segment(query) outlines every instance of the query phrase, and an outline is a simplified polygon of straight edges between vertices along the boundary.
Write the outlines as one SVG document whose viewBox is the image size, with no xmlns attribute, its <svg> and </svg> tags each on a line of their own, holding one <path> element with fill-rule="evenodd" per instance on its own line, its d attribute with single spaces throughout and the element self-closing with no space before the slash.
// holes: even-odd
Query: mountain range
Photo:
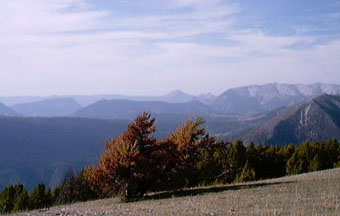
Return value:
<svg viewBox="0 0 340 216">
<path fill-rule="evenodd" d="M 77 111 L 81 108 L 89 106 L 102 100 L 121 100 L 124 104 L 126 100 L 132 101 L 145 102 L 155 101 L 171 103 L 185 103 L 194 101 L 198 101 L 209 106 L 215 113 L 245 115 L 267 112 L 283 106 L 290 106 L 323 94 L 330 94 L 335 95 L 340 94 L 340 85 L 317 83 L 307 85 L 301 84 L 290 84 L 271 83 L 262 85 L 253 85 L 236 88 L 232 88 L 227 90 L 218 96 L 215 96 L 210 93 L 195 96 L 187 94 L 179 90 L 173 91 L 165 95 L 157 96 L 129 96 L 110 94 L 112 95 L 93 95 L 87 96 L 78 95 L 60 96 L 38 97 L 33 96 L 25 97 L 0 97 L 0 101 L 7 106 L 11 106 L 19 113 L 25 113 L 29 116 L 41 115 L 44 116 L 51 116 L 70 115 Z M 52 113 L 53 106 L 59 106 L 60 101 L 69 99 L 67 103 L 64 101 L 64 106 L 59 109 L 66 109 L 60 113 Z M 51 107 L 48 109 L 51 113 L 45 113 L 43 106 L 48 107 L 49 103 Z M 70 99 L 74 100 L 71 103 Z"/>
<path fill-rule="evenodd" d="M 53 97 L 45 98 L 37 97 L 28 97 L 0 98 L 3 102 L 12 103 L 25 101 L 18 104 L 0 104 L 0 190 L 6 185 L 22 182 L 31 190 L 37 183 L 42 182 L 53 188 L 59 183 L 68 169 L 72 168 L 78 170 L 94 163 L 103 150 L 105 141 L 110 138 L 116 138 L 133 118 L 145 111 L 150 111 L 156 119 L 156 125 L 158 129 L 155 136 L 159 138 L 165 138 L 189 117 L 203 116 L 206 121 L 205 126 L 211 135 L 217 135 L 228 140 L 242 139 L 248 142 L 252 141 L 268 145 L 298 144 L 306 141 L 327 140 L 340 136 L 340 85 L 325 84 L 297 85 L 272 83 L 264 85 L 256 85 L 230 89 L 216 97 L 210 95 L 192 96 L 177 90 L 163 96 L 118 98 L 123 96 L 116 95 Z"/>
<path fill-rule="evenodd" d="M 110 138 L 116 138 L 123 132 L 130 121 L 126 120 L 102 120 L 85 118 L 65 117 L 12 117 L 0 116 L 0 191 L 7 185 L 14 184 L 19 182 L 25 184 L 27 188 L 31 190 L 39 183 L 44 183 L 49 187 L 53 188 L 61 182 L 66 172 L 70 169 L 79 170 L 89 165 L 95 164 L 100 154 L 104 149 L 106 141 Z M 210 134 L 224 137 L 246 128 L 251 128 L 270 119 L 270 115 L 261 114 L 250 118 L 234 116 L 217 117 L 207 116 L 205 125 Z M 157 131 L 154 135 L 159 139 L 163 139 L 176 129 L 179 125 L 184 123 L 188 116 L 184 114 L 155 114 Z"/>
<path fill-rule="evenodd" d="M 244 138 L 249 141 L 253 141 L 256 143 L 261 143 L 267 145 L 273 145 L 296 144 L 308 141 L 314 142 L 320 140 L 327 140 L 340 137 L 340 96 L 324 94 L 320 96 L 293 106 L 287 109 L 267 122 L 255 129 L 249 132 Z"/>
<path fill-rule="evenodd" d="M 71 115 L 74 117 L 92 118 L 103 119 L 127 119 L 131 120 L 144 111 L 148 111 L 153 114 L 180 114 L 190 116 L 198 116 L 202 115 L 204 116 L 209 115 L 215 113 L 215 110 L 209 106 L 202 103 L 198 101 L 194 101 L 181 103 L 172 103 L 157 101 L 141 101 L 119 100 L 102 100 L 83 108 Z"/>
<path fill-rule="evenodd" d="M 72 114 L 81 108 L 81 105 L 76 102 L 73 98 L 50 98 L 52 99 L 47 99 L 39 101 L 19 104 L 13 105 L 11 108 L 18 113 L 24 116 L 32 116 L 49 117 L 64 116 L 68 116 Z"/>
<path fill-rule="evenodd" d="M 84 167 L 95 163 L 100 153 L 104 150 L 105 142 L 110 138 L 117 137 L 127 126 L 128 122 L 119 120 L 114 121 L 76 118 L 67 118 L 57 117 L 53 118 L 31 117 L 10 117 L 0 116 L 0 192 L 6 185 L 18 183 L 23 183 L 30 189 L 42 182 L 52 188 L 60 183 L 68 169 L 73 169 L 78 170 Z"/>
<path fill-rule="evenodd" d="M 210 105 L 220 112 L 227 113 L 239 114 L 243 115 L 246 114 L 266 112 L 284 106 L 291 106 L 297 103 L 325 94 L 340 95 L 340 85 L 316 83 L 308 85 L 296 84 L 288 84 L 270 83 L 272 84 L 260 85 L 255 85 L 229 89 L 213 100 Z"/>
</svg>

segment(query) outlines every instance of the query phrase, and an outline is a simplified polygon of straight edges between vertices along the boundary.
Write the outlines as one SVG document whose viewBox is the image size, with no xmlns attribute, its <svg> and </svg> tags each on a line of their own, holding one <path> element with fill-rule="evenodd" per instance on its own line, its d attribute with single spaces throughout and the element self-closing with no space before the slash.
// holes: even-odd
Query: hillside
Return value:
<svg viewBox="0 0 340 216">
<path fill-rule="evenodd" d="M 16 104 L 25 103 L 33 102 L 41 100 L 43 100 L 43 98 L 38 96 L 5 96 L 0 96 L 0 102 L 6 105 L 7 106 L 12 106 Z"/>
<path fill-rule="evenodd" d="M 40 210 L 29 212 L 32 215 L 116 215 L 339 215 L 340 201 L 340 186 L 339 182 L 340 176 L 340 169 L 328 170 L 274 179 L 248 183 L 187 189 L 176 193 L 169 193 L 149 194 L 146 200 L 137 202 L 127 203 L 122 203 L 116 198 L 78 203 L 70 205 L 53 207 L 49 209 Z M 20 215 L 27 215 L 28 213 L 17 214 Z"/>
<path fill-rule="evenodd" d="M 0 103 L 0 116 L 16 116 L 19 114 L 17 113 L 12 109 L 4 105 L 5 104 Z"/>
<path fill-rule="evenodd" d="M 213 100 L 210 104 L 213 107 L 217 110 L 224 113 L 244 114 L 255 113 L 259 113 L 272 110 L 282 106 L 290 106 L 323 94 L 329 94 L 336 95 L 340 94 L 340 85 L 326 84 L 319 83 L 307 85 L 297 84 L 289 84 L 269 83 L 271 84 L 259 85 L 255 85 L 236 88 L 229 89 Z"/>
<path fill-rule="evenodd" d="M 35 102 L 33 102 L 18 104 L 12 106 L 12 109 L 21 114 L 25 116 L 30 116 L 51 117 L 64 116 L 68 116 L 76 111 L 82 107 L 73 99 L 71 98 L 53 98 L 51 99 L 47 99 Z"/>
<path fill-rule="evenodd" d="M 122 121 L 111 121 L 69 118 L 40 118 L 0 117 L 0 191 L 5 186 L 19 182 L 25 184 L 28 189 L 32 189 L 37 183 L 42 182 L 53 188 L 60 182 L 69 168 L 82 169 L 87 165 L 96 162 L 98 155 L 103 151 L 105 142 L 110 138 L 117 137 L 125 128 L 128 122 Z"/>
<path fill-rule="evenodd" d="M 280 145 L 292 143 L 295 144 L 301 143 L 307 140 L 313 142 L 319 140 L 327 140 L 335 137 L 339 137 L 340 131 L 340 96 L 336 96 L 324 94 L 324 95 L 315 98 L 289 108 L 279 115 L 270 120 L 259 127 L 251 131 L 246 137 L 247 140 L 270 145 Z"/>
<path fill-rule="evenodd" d="M 10 117 L 0 116 L 0 191 L 6 186 L 20 182 L 22 183 L 30 190 L 41 182 L 52 188 L 58 185 L 69 169 L 81 170 L 87 165 L 91 165 L 96 163 L 99 155 L 104 151 L 105 143 L 109 138 L 117 138 L 125 129 L 129 122 L 124 120 L 105 120 L 62 117 L 51 117 L 47 118 L 39 117 Z M 154 136 L 162 138 L 168 135 L 183 121 L 161 121 L 156 124 L 158 129 Z"/>
<path fill-rule="evenodd" d="M 103 119 L 126 119 L 130 120 L 134 118 L 139 114 L 145 111 L 149 111 L 153 114 L 180 114 L 188 116 L 207 115 L 213 114 L 216 112 L 212 108 L 200 102 L 196 101 L 187 102 L 183 103 L 170 103 L 158 101 L 141 101 L 119 100 L 102 100 L 98 102 L 83 108 L 79 110 L 72 115 L 74 117 L 92 118 Z"/>
<path fill-rule="evenodd" d="M 41 117 L 0 117 L 0 153 L 0 190 L 4 188 L 5 186 L 19 182 L 24 183 L 28 189 L 32 189 L 38 182 L 43 182 L 53 189 L 64 176 L 65 172 L 70 168 L 81 169 L 90 164 L 94 164 L 103 150 L 105 142 L 110 138 L 115 138 L 125 130 L 129 121 L 123 120 L 104 120 L 62 117 L 45 118 Z M 219 117 L 206 116 L 206 121 L 205 125 L 211 135 L 219 135 L 223 138 L 227 138 L 232 134 L 244 129 L 253 127 L 265 121 L 269 118 L 276 114 L 271 113 L 271 115 L 260 115 L 248 117 L 231 116 Z M 188 116 L 179 114 L 155 114 L 157 131 L 154 136 L 161 139 L 167 136 L 187 120 Z"/>
</svg>

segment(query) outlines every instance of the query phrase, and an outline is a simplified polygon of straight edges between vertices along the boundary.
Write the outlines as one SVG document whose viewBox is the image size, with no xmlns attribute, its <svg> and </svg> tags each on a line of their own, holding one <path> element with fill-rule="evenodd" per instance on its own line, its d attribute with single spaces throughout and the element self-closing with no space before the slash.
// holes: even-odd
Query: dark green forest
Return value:
<svg viewBox="0 0 340 216">
<path fill-rule="evenodd" d="M 43 184 L 38 184 L 31 193 L 21 184 L 17 184 L 6 187 L 0 194 L 0 213 L 8 213 L 48 207 L 56 205 L 116 196 L 120 197 L 122 201 L 135 201 L 143 198 L 148 192 L 170 191 L 188 187 L 207 185 L 226 184 L 278 177 L 327 169 L 340 166 L 340 144 L 338 140 L 320 141 L 312 143 L 306 142 L 299 145 L 272 146 L 256 145 L 252 143 L 245 145 L 240 139 L 235 142 L 222 140 L 215 136 L 211 136 L 203 126 L 204 122 L 203 118 L 190 119 L 180 126 L 165 139 L 157 139 L 154 135 L 156 131 L 155 120 L 149 113 L 144 113 L 135 119 L 117 139 L 110 139 L 106 142 L 105 150 L 100 157 L 97 165 L 84 168 L 81 172 L 69 171 L 61 184 L 52 191 Z"/>
</svg>

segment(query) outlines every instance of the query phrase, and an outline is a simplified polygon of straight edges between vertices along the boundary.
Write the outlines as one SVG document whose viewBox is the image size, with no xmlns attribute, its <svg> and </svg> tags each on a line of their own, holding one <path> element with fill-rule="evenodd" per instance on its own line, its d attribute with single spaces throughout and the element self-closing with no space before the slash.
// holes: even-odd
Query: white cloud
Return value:
<svg viewBox="0 0 340 216">
<path fill-rule="evenodd" d="M 100 27 L 99 19 L 108 15 L 109 11 L 96 11 L 87 6 L 86 2 L 81 0 L 48 0 L 50 1 L 38 0 L 31 1 L 25 0 L 19 0 L 15 1 L 11 0 L 5 0 L 1 2 L 0 15 L 0 32 L 7 35 L 16 34 L 28 34 L 47 33 L 88 30 Z"/>
<path fill-rule="evenodd" d="M 316 38 L 301 35 L 275 36 L 267 34 L 259 29 L 238 29 L 237 18 L 240 8 L 237 4 L 228 1 L 210 0 L 168 0 L 167 9 L 175 13 L 123 16 L 119 16 L 111 11 L 99 9 L 93 6 L 90 1 L 80 0 L 16 0 L 5 0 L 0 9 L 0 89 L 3 95 L 37 94 L 41 95 L 78 93 L 83 94 L 106 93 L 143 94 L 165 93 L 170 90 L 179 88 L 191 93 L 202 93 L 210 91 L 217 94 L 230 87 L 261 82 L 283 81 L 288 82 L 314 81 L 340 80 L 339 73 L 335 70 L 340 67 L 339 59 L 340 43 L 335 41 L 298 50 L 290 47 L 299 44 L 311 44 Z M 209 34 L 219 34 L 219 41 L 215 41 Z M 320 75 L 321 71 L 329 76 Z"/>
<path fill-rule="evenodd" d="M 248 51 L 249 52 L 255 52 L 269 54 L 279 54 L 280 52 L 284 52 L 291 49 L 290 47 L 299 43 L 309 44 L 316 40 L 312 37 L 302 36 L 275 36 L 267 35 L 260 31 L 245 31 L 243 32 L 236 32 L 227 37 L 229 39 L 237 42 L 239 47 Z"/>
<path fill-rule="evenodd" d="M 173 1 L 171 0 L 167 2 L 171 6 L 169 10 L 173 12 L 173 14 L 144 15 L 142 16 L 138 15 L 130 17 L 123 17 L 117 18 L 116 22 L 112 25 L 118 28 L 131 29 L 137 29 L 145 31 L 156 31 L 168 34 L 171 38 L 179 38 L 204 34 L 226 32 L 235 22 L 233 15 L 237 14 L 240 10 L 237 4 L 224 4 L 220 1 L 208 1 L 204 0 L 202 1 L 198 0 L 194 1 Z M 178 11 L 172 8 L 173 6 L 180 7 L 185 6 L 190 8 L 193 10 L 185 11 Z M 203 7 L 199 7 L 200 4 Z"/>
<path fill-rule="evenodd" d="M 170 6 L 175 7 L 189 7 L 204 8 L 215 7 L 215 6 L 220 4 L 221 2 L 221 0 L 170 0 L 169 3 Z"/>
</svg>

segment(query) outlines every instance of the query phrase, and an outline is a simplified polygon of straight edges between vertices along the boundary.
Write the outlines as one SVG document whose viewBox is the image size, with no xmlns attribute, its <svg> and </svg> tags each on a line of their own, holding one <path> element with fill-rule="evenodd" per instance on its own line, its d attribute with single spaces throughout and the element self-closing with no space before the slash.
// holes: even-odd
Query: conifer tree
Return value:
<svg viewBox="0 0 340 216">
<path fill-rule="evenodd" d="M 28 193 L 24 185 L 20 184 L 14 184 L 16 185 L 11 185 L 5 188 L 1 194 L 0 197 L 0 213 L 9 213 L 15 211 L 19 211 L 29 209 L 29 200 Z"/>
<path fill-rule="evenodd" d="M 53 201 L 60 204 L 73 203 L 79 201 L 85 201 L 97 198 L 95 193 L 91 188 L 87 181 L 85 180 L 84 175 L 84 171 L 82 171 L 77 175 L 75 171 L 71 170 L 69 171 L 68 171 L 61 185 L 56 188 L 53 193 L 55 197 L 55 201 Z"/>
<path fill-rule="evenodd" d="M 74 192 L 76 185 L 76 176 L 75 171 L 71 170 L 69 170 L 66 174 L 66 175 L 59 189 L 58 193 L 57 202 L 63 204 L 75 202 L 77 200 L 75 196 Z"/>
<path fill-rule="evenodd" d="M 208 182 L 212 181 L 208 173 L 202 173 L 208 166 L 212 166 L 211 160 L 212 161 L 214 156 L 213 153 L 219 146 L 220 142 L 217 142 L 217 137 L 210 137 L 203 126 L 204 122 L 203 118 L 198 118 L 195 120 L 189 119 L 183 124 L 167 138 L 164 141 L 165 144 L 174 146 L 176 147 L 171 149 L 177 151 L 171 155 L 177 155 L 174 165 L 172 168 L 172 173 L 171 182 L 167 183 L 170 185 L 174 183 L 174 187 L 178 188 L 188 186 L 193 186 L 199 184 L 204 179 Z M 210 175 L 214 175 L 216 173 L 210 173 Z M 205 160 L 203 163 L 201 159 Z M 171 152 L 167 153 L 171 154 Z"/>
<path fill-rule="evenodd" d="M 2 191 L 0 199 L 0 213 L 8 213 L 12 211 L 14 206 L 14 204 L 16 197 L 16 186 L 14 185 L 12 185 L 7 187 Z"/>
<path fill-rule="evenodd" d="M 242 168 L 243 168 L 247 158 L 247 154 L 246 149 L 241 140 L 238 140 L 233 143 L 229 142 L 229 147 L 230 148 L 226 149 L 225 155 L 222 159 L 223 171 L 224 175 L 220 177 L 220 179 L 223 183 L 227 182 L 229 183 L 235 180 L 237 176 L 242 170 Z"/>
<path fill-rule="evenodd" d="M 242 170 L 242 171 L 237 177 L 235 181 L 236 182 L 243 182 L 252 181 L 256 180 L 256 174 L 254 169 L 250 167 L 248 161 L 247 161 L 245 165 Z"/>
<path fill-rule="evenodd" d="M 9 190 L 11 189 L 8 187 L 6 187 L 3 191 L 0 198 L 0 213 L 7 213 L 11 211 L 12 211 L 13 207 L 11 203 L 13 202 L 14 198 L 12 198 L 10 194 L 12 194 Z"/>
<path fill-rule="evenodd" d="M 26 189 L 24 188 L 17 198 L 15 202 L 14 203 L 13 211 L 16 212 L 28 210 L 30 209 L 30 198 L 28 193 Z"/>
<path fill-rule="evenodd" d="M 44 184 L 38 184 L 34 189 L 30 196 L 30 200 L 31 204 L 30 204 L 33 209 L 36 209 L 48 207 L 51 205 L 52 199 L 52 194 L 50 190 L 46 190 L 46 188 Z"/>
<path fill-rule="evenodd" d="M 143 196 L 153 182 L 153 172 L 155 167 L 152 163 L 151 153 L 153 153 L 156 140 L 152 135 L 156 129 L 154 125 L 155 119 L 151 117 L 151 113 L 144 112 L 143 114 L 137 117 L 133 123 L 129 125 L 126 131 L 116 139 L 110 139 L 106 146 L 106 150 L 100 157 L 98 166 L 91 167 L 87 168 L 84 174 L 88 182 L 93 185 L 98 186 L 100 195 L 105 196 L 109 196 L 115 194 L 121 194 L 122 198 L 128 200 L 132 198 L 137 198 Z"/>
</svg>

